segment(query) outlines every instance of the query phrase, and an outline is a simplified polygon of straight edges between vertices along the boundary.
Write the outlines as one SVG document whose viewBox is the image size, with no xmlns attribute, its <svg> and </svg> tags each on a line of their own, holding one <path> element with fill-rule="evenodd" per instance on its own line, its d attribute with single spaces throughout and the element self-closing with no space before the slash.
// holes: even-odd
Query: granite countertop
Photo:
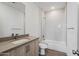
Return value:
<svg viewBox="0 0 79 59">
<path fill-rule="evenodd" d="M 14 44 L 12 43 L 12 40 L 4 41 L 4 42 L 0 42 L 0 53 L 4 52 L 4 51 L 7 51 L 16 47 L 20 46 L 20 45 Z M 24 44 L 26 44 L 34 40 L 38 39 L 39 38 L 33 37 L 33 36 L 29 36 L 29 37 L 23 37 L 23 38 L 20 38 L 18 40 L 26 39 L 26 40 L 29 39 L 29 41 L 26 42 Z M 17 39 L 13 41 L 17 41 Z M 23 45 L 21 44 L 21 45 Z"/>
</svg>

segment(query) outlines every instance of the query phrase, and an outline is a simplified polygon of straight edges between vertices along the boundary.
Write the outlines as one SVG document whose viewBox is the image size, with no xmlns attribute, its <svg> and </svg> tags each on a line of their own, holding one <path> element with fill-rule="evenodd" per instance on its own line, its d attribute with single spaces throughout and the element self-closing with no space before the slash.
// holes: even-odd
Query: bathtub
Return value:
<svg viewBox="0 0 79 59">
<path fill-rule="evenodd" d="M 41 42 L 47 44 L 47 48 L 53 50 L 64 52 L 66 53 L 67 52 L 66 43 L 65 42 L 55 41 L 49 40 L 45 40 Z"/>
</svg>

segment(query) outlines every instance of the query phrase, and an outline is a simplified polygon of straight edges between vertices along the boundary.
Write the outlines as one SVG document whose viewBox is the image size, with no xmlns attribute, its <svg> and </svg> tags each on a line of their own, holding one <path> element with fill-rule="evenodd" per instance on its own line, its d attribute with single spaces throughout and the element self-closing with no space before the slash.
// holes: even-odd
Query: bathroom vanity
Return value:
<svg viewBox="0 0 79 59">
<path fill-rule="evenodd" d="M 21 38 L 18 39 L 13 41 L 14 40 L 3 41 L 5 42 L 0 42 L 0 55 L 3 56 L 38 56 L 39 54 L 39 43 L 38 38 L 37 38 L 30 36 L 29 37 L 25 37 Z"/>
</svg>

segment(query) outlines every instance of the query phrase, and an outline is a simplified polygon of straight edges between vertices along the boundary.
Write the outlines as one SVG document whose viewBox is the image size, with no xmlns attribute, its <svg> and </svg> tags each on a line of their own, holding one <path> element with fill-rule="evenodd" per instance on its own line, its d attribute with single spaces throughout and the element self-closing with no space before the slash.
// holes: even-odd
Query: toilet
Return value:
<svg viewBox="0 0 79 59">
<path fill-rule="evenodd" d="M 40 55 L 45 55 L 45 49 L 48 48 L 48 44 L 44 42 L 40 42 L 42 43 L 39 43 L 40 51 Z"/>
</svg>

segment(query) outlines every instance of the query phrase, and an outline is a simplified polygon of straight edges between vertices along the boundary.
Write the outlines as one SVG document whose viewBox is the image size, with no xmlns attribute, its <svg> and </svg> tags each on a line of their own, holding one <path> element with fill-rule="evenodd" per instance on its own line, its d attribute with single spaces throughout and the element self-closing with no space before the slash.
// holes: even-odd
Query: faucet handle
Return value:
<svg viewBox="0 0 79 59">
<path fill-rule="evenodd" d="M 12 33 L 12 37 L 14 37 L 14 33 Z"/>
<path fill-rule="evenodd" d="M 15 34 L 15 39 L 19 38 L 18 37 L 18 34 Z"/>
<path fill-rule="evenodd" d="M 15 34 L 15 36 L 18 36 L 18 34 Z"/>
</svg>

